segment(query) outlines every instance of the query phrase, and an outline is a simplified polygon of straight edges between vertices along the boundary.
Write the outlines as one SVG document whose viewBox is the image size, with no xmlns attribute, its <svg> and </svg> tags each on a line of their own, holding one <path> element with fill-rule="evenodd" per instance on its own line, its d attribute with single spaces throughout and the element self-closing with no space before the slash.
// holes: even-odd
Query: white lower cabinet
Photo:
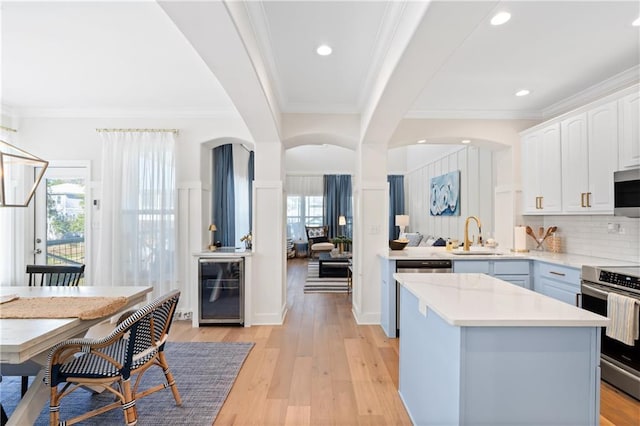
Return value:
<svg viewBox="0 0 640 426">
<path fill-rule="evenodd" d="M 526 260 L 465 260 L 461 261 L 455 260 L 453 263 L 453 269 L 455 273 L 484 273 L 530 290 L 531 287 L 530 282 L 530 261 Z"/>
<path fill-rule="evenodd" d="M 537 261 L 534 264 L 534 289 L 535 291 L 553 298 L 575 306 L 578 306 L 578 295 L 580 292 L 580 270 L 575 268 L 568 267 Z"/>
</svg>

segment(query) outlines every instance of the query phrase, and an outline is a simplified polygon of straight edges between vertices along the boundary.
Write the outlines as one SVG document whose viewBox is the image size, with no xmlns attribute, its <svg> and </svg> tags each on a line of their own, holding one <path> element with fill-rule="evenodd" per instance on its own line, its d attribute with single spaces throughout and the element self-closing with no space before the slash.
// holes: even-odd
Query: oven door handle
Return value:
<svg viewBox="0 0 640 426">
<path fill-rule="evenodd" d="M 581 290 L 583 294 L 585 294 L 589 296 L 595 297 L 602 300 L 607 300 L 608 298 L 608 292 L 599 289 L 589 285 L 583 282 L 581 286 Z"/>
</svg>

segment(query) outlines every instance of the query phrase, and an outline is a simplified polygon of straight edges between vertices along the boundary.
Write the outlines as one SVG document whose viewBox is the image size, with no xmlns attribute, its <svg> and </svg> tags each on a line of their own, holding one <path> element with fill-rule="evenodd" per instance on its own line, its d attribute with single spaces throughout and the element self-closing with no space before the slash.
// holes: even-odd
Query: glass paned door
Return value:
<svg viewBox="0 0 640 426">
<path fill-rule="evenodd" d="M 36 195 L 34 255 L 35 264 L 85 264 L 87 203 L 86 195 L 87 169 L 83 167 L 48 167 Z"/>
</svg>

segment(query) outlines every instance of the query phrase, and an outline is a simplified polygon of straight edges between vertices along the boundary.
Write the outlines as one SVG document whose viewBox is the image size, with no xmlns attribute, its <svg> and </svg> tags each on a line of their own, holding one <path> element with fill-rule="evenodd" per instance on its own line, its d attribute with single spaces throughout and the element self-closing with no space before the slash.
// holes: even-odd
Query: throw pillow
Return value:
<svg viewBox="0 0 640 426">
<path fill-rule="evenodd" d="M 433 246 L 446 246 L 446 241 L 442 238 L 438 238 L 433 244 Z"/>
<path fill-rule="evenodd" d="M 313 243 L 324 243 L 329 242 L 329 241 L 328 237 L 324 236 L 321 236 L 313 238 Z"/>
<path fill-rule="evenodd" d="M 316 239 L 314 238 L 325 236 L 324 233 L 324 228 L 322 227 L 319 227 L 315 228 L 309 228 L 308 231 L 308 237 Z"/>
<path fill-rule="evenodd" d="M 422 235 L 421 234 L 416 232 L 417 233 L 404 233 L 402 238 L 409 240 L 407 247 L 417 247 L 422 239 Z"/>
</svg>

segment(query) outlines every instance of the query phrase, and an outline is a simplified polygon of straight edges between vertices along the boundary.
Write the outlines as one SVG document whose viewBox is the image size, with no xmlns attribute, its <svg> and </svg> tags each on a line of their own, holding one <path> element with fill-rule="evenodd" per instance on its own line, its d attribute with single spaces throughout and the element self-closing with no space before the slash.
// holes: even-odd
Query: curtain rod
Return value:
<svg viewBox="0 0 640 426">
<path fill-rule="evenodd" d="M 153 133 L 170 132 L 175 134 L 179 134 L 179 129 L 149 129 L 139 128 L 117 129 L 110 129 L 104 128 L 106 129 L 96 129 L 97 132 L 149 132 Z"/>
<path fill-rule="evenodd" d="M 0 125 L 0 129 L 3 130 L 13 132 L 17 132 L 17 130 L 15 129 L 3 126 Z"/>
</svg>

